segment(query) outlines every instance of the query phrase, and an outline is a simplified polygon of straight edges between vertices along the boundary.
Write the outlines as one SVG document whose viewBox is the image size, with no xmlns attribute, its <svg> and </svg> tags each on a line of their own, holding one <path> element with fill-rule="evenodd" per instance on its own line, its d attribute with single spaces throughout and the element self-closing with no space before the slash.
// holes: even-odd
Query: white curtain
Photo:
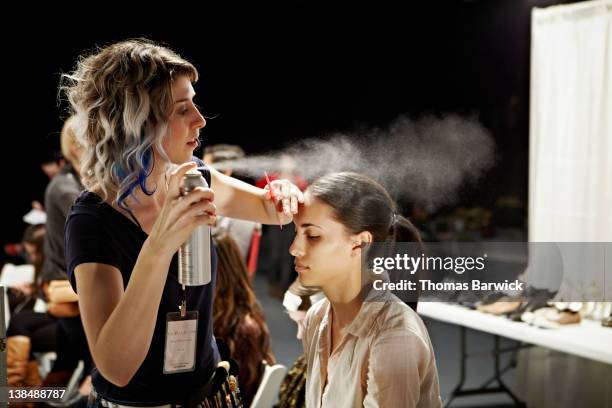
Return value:
<svg viewBox="0 0 612 408">
<path fill-rule="evenodd" d="M 612 0 L 585 2 L 533 10 L 532 19 L 530 122 L 529 216 L 529 242 L 612 242 Z M 612 366 L 544 349 L 536 348 L 522 353 L 517 370 L 519 381 L 517 390 L 530 407 L 574 407 L 579 406 L 612 407 L 612 393 L 609 386 L 612 375 Z M 543 276 L 533 264 L 525 274 L 527 281 L 559 281 L 559 276 Z M 563 279 L 579 280 L 580 268 L 571 268 L 565 264 Z"/>
<path fill-rule="evenodd" d="M 612 0 L 587 2 L 532 10 L 530 117 L 529 231 L 529 241 L 612 242 Z"/>
</svg>

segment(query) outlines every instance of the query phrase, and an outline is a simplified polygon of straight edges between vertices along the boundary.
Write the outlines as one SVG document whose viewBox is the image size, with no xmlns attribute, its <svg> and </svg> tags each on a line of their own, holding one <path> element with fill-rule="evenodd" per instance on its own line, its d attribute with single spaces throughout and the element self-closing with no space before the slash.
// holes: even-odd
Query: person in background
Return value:
<svg viewBox="0 0 612 408">
<path fill-rule="evenodd" d="M 324 295 L 320 288 L 313 287 L 309 288 L 302 285 L 298 279 L 291 284 L 284 297 L 283 305 L 290 318 L 297 324 L 297 332 L 296 336 L 297 340 L 302 341 L 304 333 L 304 326 L 303 322 L 307 312 L 311 305 L 322 299 Z M 305 357 L 302 353 L 296 360 L 287 373 L 280 388 L 279 395 L 279 401 L 275 408 L 302 408 L 306 406 L 305 395 L 306 382 L 307 362 Z"/>
<path fill-rule="evenodd" d="M 55 152 L 51 157 L 46 158 L 40 163 L 40 167 L 47 177 L 51 180 L 61 172 L 66 163 L 64 158 L 59 152 Z M 37 205 L 33 203 L 32 207 L 37 207 Z"/>
<path fill-rule="evenodd" d="M 223 144 L 219 144 L 208 146 L 204 147 L 203 160 L 205 163 L 210 165 L 239 160 L 245 157 L 245 153 L 243 149 L 237 145 Z M 230 166 L 217 169 L 227 176 L 232 176 L 233 170 Z"/>
<path fill-rule="evenodd" d="M 31 307 L 39 297 L 44 299 L 44 287 L 48 284 L 41 279 L 41 271 L 44 260 L 43 245 L 45 234 L 45 225 L 30 225 L 24 233 L 23 244 L 26 251 L 28 263 L 32 264 L 35 269 L 33 283 L 26 285 L 29 296 L 26 307 L 22 304 L 15 308 L 12 315 L 6 332 L 7 368 L 7 375 L 8 385 L 12 387 L 34 387 L 40 385 L 41 381 L 37 362 L 32 353 L 37 352 L 55 351 L 57 346 L 56 325 L 55 318 L 47 313 L 34 312 Z"/>
<path fill-rule="evenodd" d="M 214 233 L 216 229 L 221 229 L 226 231 L 235 241 L 239 248 L 244 260 L 248 263 L 249 251 L 253 243 L 254 234 L 261 234 L 261 224 L 245 220 L 235 219 L 227 217 L 218 216 L 216 225 L 212 227 Z M 204 149 L 203 161 L 216 169 L 221 163 L 225 163 L 241 159 L 245 157 L 243 149 L 238 146 L 226 144 L 220 144 L 216 145 L 208 146 Z M 230 167 L 224 166 L 218 170 L 228 176 L 232 176 L 234 170 Z"/>
<path fill-rule="evenodd" d="M 218 277 L 213 308 L 213 324 L 215 336 L 221 339 L 229 347 L 230 355 L 239 363 L 239 378 L 241 392 L 245 406 L 249 406 L 256 392 L 264 370 L 263 362 L 271 365 L 275 363 L 275 358 L 271 351 L 270 344 L 270 337 L 261 306 L 257 300 L 247 275 L 246 266 L 235 241 L 226 231 L 217 230 L 214 237 L 218 258 Z"/>
<path fill-rule="evenodd" d="M 73 127 L 75 118 L 68 118 L 65 122 L 60 135 L 60 142 L 63 156 L 67 163 L 61 168 L 56 176 L 52 178 L 45 191 L 45 201 L 44 205 L 47 215 L 47 234 L 44 246 L 45 258 L 42 271 L 43 276 L 47 281 L 67 279 L 64 249 L 64 224 L 70 208 L 83 189 L 80 179 L 79 170 L 80 166 L 79 162 L 82 152 L 82 146 L 78 143 Z"/>
<path fill-rule="evenodd" d="M 60 136 L 60 142 L 62 153 L 66 163 L 57 175 L 49 183 L 45 192 L 45 207 L 47 215 L 47 233 L 44 246 L 45 258 L 42 271 L 43 279 L 48 282 L 56 281 L 55 289 L 51 301 L 56 301 L 59 305 L 53 305 L 48 311 L 57 318 L 57 357 L 51 371 L 44 380 L 43 386 L 56 387 L 66 386 L 79 361 L 83 361 L 85 365 L 85 372 L 90 372 L 92 360 L 88 348 L 84 331 L 75 299 L 77 298 L 69 284 L 67 275 L 64 248 L 64 226 L 71 207 L 84 188 L 80 180 L 80 163 L 83 153 L 83 149 L 76 136 L 75 129 L 75 117 L 69 117 L 64 123 Z M 82 394 L 87 395 L 89 390 L 84 389 Z"/>
<path fill-rule="evenodd" d="M 27 282 L 17 283 L 8 287 L 9 309 L 12 315 L 21 311 L 32 310 L 38 297 L 44 297 L 43 288 L 39 285 L 42 283 L 41 279 L 44 256 L 43 248 L 45 240 L 46 229 L 44 224 L 36 224 L 34 225 L 28 225 L 24 231 L 23 237 L 20 246 L 22 251 L 21 255 L 25 260 L 26 263 L 32 265 L 34 269 L 32 280 Z"/>
</svg>

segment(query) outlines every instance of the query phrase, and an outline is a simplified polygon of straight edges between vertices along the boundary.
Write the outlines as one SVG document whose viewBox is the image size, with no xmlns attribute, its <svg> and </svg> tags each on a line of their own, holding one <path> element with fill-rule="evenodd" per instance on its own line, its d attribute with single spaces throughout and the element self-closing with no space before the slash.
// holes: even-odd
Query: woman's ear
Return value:
<svg viewBox="0 0 612 408">
<path fill-rule="evenodd" d="M 360 255 L 360 250 L 366 248 L 373 240 L 372 234 L 368 231 L 364 231 L 358 234 L 357 234 L 352 237 L 353 246 L 352 251 Z"/>
</svg>

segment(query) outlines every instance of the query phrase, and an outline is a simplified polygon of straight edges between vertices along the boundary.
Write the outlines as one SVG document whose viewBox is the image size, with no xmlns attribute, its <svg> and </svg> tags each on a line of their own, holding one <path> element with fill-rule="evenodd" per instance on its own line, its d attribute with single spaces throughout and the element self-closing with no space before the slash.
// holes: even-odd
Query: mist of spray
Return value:
<svg viewBox="0 0 612 408">
<path fill-rule="evenodd" d="M 441 118 L 427 117 L 415 121 L 401 115 L 386 128 L 374 128 L 354 134 L 332 134 L 327 137 L 306 139 L 279 151 L 215 164 L 217 170 L 232 169 L 236 172 L 258 178 L 263 176 L 264 171 L 286 173 L 292 170 L 310 182 L 323 174 L 342 171 L 353 171 L 367 175 L 383 184 L 395 199 L 406 199 L 419 204 L 431 211 L 443 205 L 453 203 L 460 186 L 466 182 L 476 182 L 495 162 L 495 144 L 489 132 L 477 121 L 452 115 Z"/>
</svg>

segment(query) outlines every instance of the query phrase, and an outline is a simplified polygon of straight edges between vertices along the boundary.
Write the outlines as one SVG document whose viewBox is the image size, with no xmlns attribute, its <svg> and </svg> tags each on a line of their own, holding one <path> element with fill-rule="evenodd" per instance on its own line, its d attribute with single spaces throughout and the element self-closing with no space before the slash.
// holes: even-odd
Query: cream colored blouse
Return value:
<svg viewBox="0 0 612 408">
<path fill-rule="evenodd" d="M 306 404 L 307 408 L 382 407 L 386 408 L 441 407 L 438 378 L 433 349 L 426 329 L 421 319 L 410 307 L 388 292 L 377 293 L 365 301 L 353 322 L 344 329 L 345 335 L 331 357 L 331 307 L 328 299 L 322 299 L 310 308 L 305 319 L 305 334 L 303 342 L 306 359 L 308 364 L 306 386 Z"/>
</svg>

